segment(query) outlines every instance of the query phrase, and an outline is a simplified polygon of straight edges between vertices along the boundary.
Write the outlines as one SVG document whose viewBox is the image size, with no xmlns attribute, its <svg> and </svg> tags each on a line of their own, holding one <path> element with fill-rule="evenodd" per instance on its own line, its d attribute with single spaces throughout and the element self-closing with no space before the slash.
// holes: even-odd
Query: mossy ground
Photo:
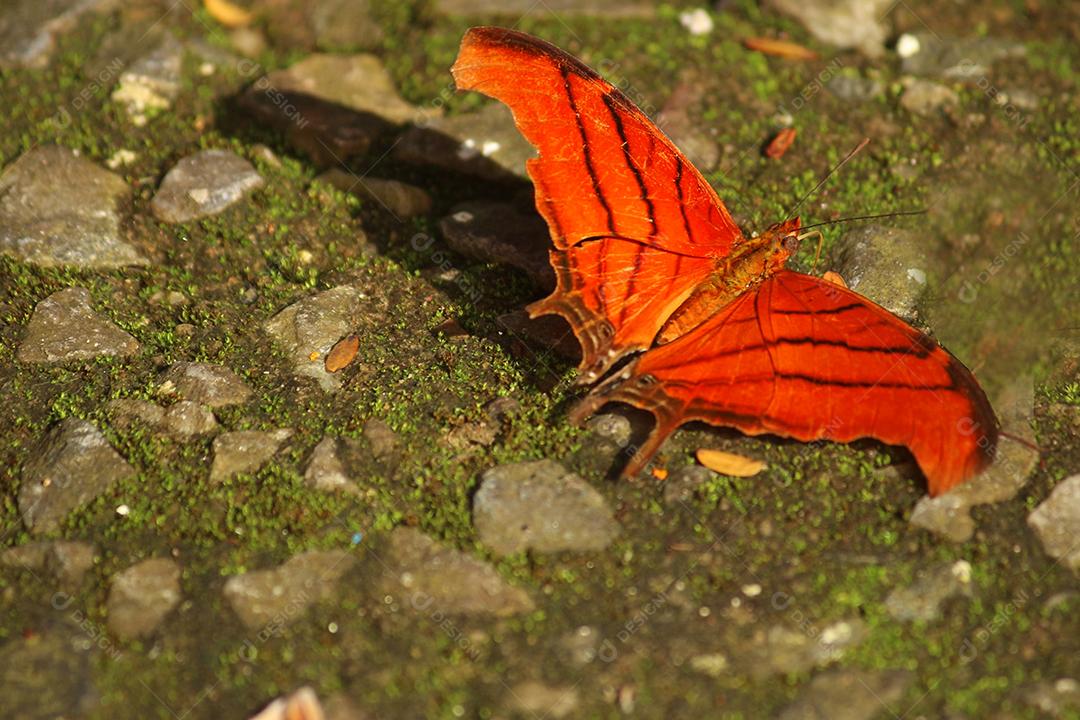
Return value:
<svg viewBox="0 0 1080 720">
<path fill-rule="evenodd" d="M 917 118 L 898 108 L 899 74 L 892 60 L 873 62 L 820 48 L 828 59 L 800 64 L 750 53 L 737 40 L 744 35 L 784 34 L 817 48 L 800 28 L 745 1 L 714 17 L 718 27 L 704 39 L 691 37 L 666 5 L 655 22 L 556 17 L 542 11 L 517 26 L 612 70 L 608 75 L 634 98 L 658 107 L 686 69 L 706 88 L 699 114 L 726 152 L 711 177 L 740 221 L 759 230 L 778 218 L 824 171 L 865 134 L 874 142 L 802 210 L 806 221 L 930 207 L 928 217 L 893 221 L 929 236 L 933 298 L 927 310 L 938 336 L 984 378 L 991 394 L 1016 373 L 1033 372 L 1037 381 L 1036 434 L 1043 460 L 1027 487 L 1014 500 L 976 510 L 977 538 L 951 546 L 906 523 L 922 491 L 913 473 L 883 473 L 903 453 L 865 442 L 853 446 L 805 445 L 701 429 L 684 430 L 661 458 L 671 470 L 706 443 L 762 458 L 770 464 L 754 479 L 718 478 L 684 506 L 665 505 L 661 483 L 609 481 L 610 456 L 598 459 L 595 442 L 563 419 L 573 397 L 571 364 L 538 346 L 527 346 L 500 333 L 494 319 L 535 297 L 526 279 L 503 267 L 479 265 L 433 245 L 440 257 L 408 243 L 415 233 L 436 234 L 432 220 L 463 199 L 509 198 L 521 190 L 378 161 L 384 147 L 357 161 L 356 168 L 422 185 L 436 201 L 431 218 L 400 225 L 379 209 L 313 182 L 317 169 L 256 127 L 239 136 L 222 133 L 217 121 L 245 78 L 228 66 L 207 78 L 185 63 L 185 89 L 171 110 L 134 129 L 110 97 L 115 36 L 134 36 L 153 19 L 108 15 L 76 29 L 48 68 L 0 74 L 0 165 L 39 143 L 61 143 L 102 164 L 118 149 L 134 150 L 137 162 L 120 170 L 133 187 L 128 237 L 155 261 L 149 268 L 113 272 L 43 270 L 0 257 L 0 527 L 7 547 L 26 542 L 14 500 L 19 467 L 47 426 L 66 416 L 81 416 L 100 426 L 139 475 L 70 517 L 59 536 L 95 543 L 101 558 L 75 602 L 95 629 L 104 628 L 108 578 L 143 557 L 174 555 L 183 567 L 184 603 L 152 641 L 112 644 L 94 663 L 102 717 L 244 717 L 272 697 L 309 682 L 325 695 L 343 688 L 376 717 L 491 717 L 511 683 L 536 677 L 553 684 L 578 685 L 582 716 L 619 716 L 611 696 L 632 685 L 637 697 L 636 717 L 752 717 L 771 715 L 797 694 L 807 674 L 752 681 L 737 673 L 717 680 L 692 672 L 685 655 L 746 651 L 731 600 L 739 597 L 756 625 L 823 628 L 833 621 L 861 616 L 869 638 L 840 662 L 843 667 L 912 669 L 918 679 L 895 708 L 897 716 L 1035 717 L 1020 688 L 1080 674 L 1075 577 L 1048 559 L 1025 524 L 1026 513 L 1063 477 L 1078 471 L 1075 290 L 1079 166 L 1075 29 L 1056 25 L 1049 6 L 1034 16 L 1014 2 L 988 9 L 976 33 L 1025 43 L 1028 58 L 995 65 L 994 85 L 1033 89 L 1041 107 L 1018 127 L 981 88 L 962 90 L 953 118 Z M 625 529 L 621 539 L 604 553 L 511 557 L 496 563 L 509 581 L 530 590 L 539 610 L 517 620 L 453 620 L 453 632 L 427 618 L 381 609 L 381 599 L 365 595 L 369 563 L 346 584 L 340 597 L 258 643 L 256 657 L 246 650 L 252 639 L 221 599 L 224 576 L 280 562 L 303 548 L 353 547 L 358 556 L 378 555 L 382 534 L 401 523 L 415 524 L 442 542 L 488 558 L 471 527 L 470 494 L 483 470 L 499 462 L 552 457 L 580 470 L 612 502 Z M 215 485 L 207 480 L 210 440 L 185 443 L 162 438 L 145 428 L 114 429 L 106 402 L 117 397 L 151 397 L 161 368 L 180 359 L 225 363 L 255 388 L 249 404 L 219 412 L 225 429 L 295 427 L 288 451 L 256 473 Z M 359 361 L 332 397 L 294 378 L 258 325 L 290 302 L 347 281 L 389 300 L 395 310 L 375 332 L 363 335 Z M 36 302 L 64 286 L 89 287 L 97 307 L 140 341 L 137 358 L 29 368 L 13 355 Z M 478 107 L 479 96 L 448 94 L 449 71 L 464 25 L 414 3 L 375 4 L 386 29 L 382 56 L 405 96 L 418 105 L 444 101 L 450 113 Z M 249 200 L 215 218 L 167 227 L 150 219 L 149 201 L 163 172 L 182 156 L 207 146 L 228 148 L 253 159 L 268 182 Z M 374 468 L 355 499 L 317 493 L 301 481 L 308 452 L 328 433 L 359 437 L 364 421 L 384 419 L 400 435 L 404 464 L 392 474 Z M 883 598 L 938 561 L 967 560 L 972 566 L 975 599 L 950 601 L 940 622 L 901 624 L 884 613 Z M 854 104 L 817 89 L 793 115 L 800 136 L 780 163 L 755 152 L 836 54 L 840 72 L 876 73 L 886 89 L 880 98 Z M 2 571 L 0 640 L 43 632 L 66 619 L 48 602 L 53 588 L 20 571 Z M 560 650 L 559 639 L 583 624 L 612 640 L 659 595 L 664 602 L 609 662 L 573 669 Z M 522 408 L 491 445 L 463 453 L 443 441 L 453 427 L 483 418 L 483 405 L 502 395 Z M 919 6 L 919 16 L 942 36 L 967 36 L 974 30 L 945 2 Z M 209 15 L 170 14 L 171 29 L 184 38 L 207 35 Z M 980 282 L 979 275 L 1021 232 L 1031 239 L 1000 271 Z M 191 302 L 176 308 L 148 300 L 159 290 L 182 292 Z M 469 337 L 447 338 L 430 330 L 456 317 Z M 286 47 L 259 61 L 267 70 L 300 56 Z M 267 142 L 282 159 L 280 167 L 260 160 L 251 145 Z M 902 2 L 894 18 L 899 29 L 923 27 Z M 958 300 L 963 283 L 979 282 L 976 303 Z M 756 582 L 764 589 L 757 599 L 742 598 L 741 587 Z M 843 226 L 825 228 L 825 256 Z M 813 248 L 803 248 L 795 265 L 808 270 Z M 781 608 L 770 600 L 778 591 L 794 600 Z"/>
</svg>

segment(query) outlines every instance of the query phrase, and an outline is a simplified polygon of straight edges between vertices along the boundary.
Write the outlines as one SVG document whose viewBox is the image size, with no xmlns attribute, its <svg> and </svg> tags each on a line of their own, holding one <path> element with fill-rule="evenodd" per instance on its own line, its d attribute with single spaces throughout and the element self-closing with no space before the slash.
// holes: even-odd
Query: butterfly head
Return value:
<svg viewBox="0 0 1080 720">
<path fill-rule="evenodd" d="M 768 258 L 767 263 L 769 272 L 782 269 L 790 256 L 798 250 L 800 241 L 799 231 L 800 227 L 800 219 L 797 217 L 775 224 L 766 230 L 761 236 L 768 250 Z"/>
</svg>

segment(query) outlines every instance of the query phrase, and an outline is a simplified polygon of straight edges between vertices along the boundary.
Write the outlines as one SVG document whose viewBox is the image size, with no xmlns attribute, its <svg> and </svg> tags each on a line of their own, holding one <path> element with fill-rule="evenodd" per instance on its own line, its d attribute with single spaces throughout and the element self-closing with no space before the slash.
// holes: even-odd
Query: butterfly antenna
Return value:
<svg viewBox="0 0 1080 720">
<path fill-rule="evenodd" d="M 813 228 L 845 222 L 877 219 L 901 216 L 921 215 L 928 213 L 924 207 L 923 209 L 896 211 L 888 213 L 848 217 L 813 224 L 799 227 L 801 231 Z"/>
<path fill-rule="evenodd" d="M 821 180 L 809 191 L 802 196 L 789 211 L 785 212 L 785 217 L 789 218 L 793 217 L 794 213 L 806 200 L 820 189 L 830 178 L 836 172 L 869 143 L 869 138 L 863 138 L 863 140 L 821 178 Z"/>
</svg>

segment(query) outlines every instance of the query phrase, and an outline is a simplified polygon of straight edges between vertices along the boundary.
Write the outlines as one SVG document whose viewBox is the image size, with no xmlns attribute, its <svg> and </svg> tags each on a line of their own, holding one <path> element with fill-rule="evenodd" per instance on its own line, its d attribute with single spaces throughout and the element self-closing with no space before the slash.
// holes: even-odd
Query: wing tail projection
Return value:
<svg viewBox="0 0 1080 720">
<path fill-rule="evenodd" d="M 736 300 L 699 328 L 668 344 L 649 351 L 620 374 L 620 382 L 606 386 L 582 408 L 585 413 L 608 401 L 625 402 L 644 409 L 661 408 L 654 436 L 627 468 L 628 473 L 639 471 L 672 428 L 691 419 L 736 428 L 748 434 L 770 433 L 805 441 L 824 439 L 846 442 L 866 436 L 909 448 L 927 479 L 930 493 L 935 496 L 978 473 L 992 461 L 999 432 L 997 418 L 972 374 L 954 357 L 930 339 L 856 293 L 806 275 L 782 270 Z"/>
</svg>

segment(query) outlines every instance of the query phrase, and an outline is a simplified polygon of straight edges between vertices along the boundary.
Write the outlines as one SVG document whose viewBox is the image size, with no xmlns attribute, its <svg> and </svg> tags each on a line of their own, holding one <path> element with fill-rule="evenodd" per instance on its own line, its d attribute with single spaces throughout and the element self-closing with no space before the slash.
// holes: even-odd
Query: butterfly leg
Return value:
<svg viewBox="0 0 1080 720">
<path fill-rule="evenodd" d="M 645 442 L 633 449 L 633 455 L 621 473 L 621 477 L 632 477 L 645 468 L 670 434 L 679 426 L 683 407 L 663 390 L 662 386 L 652 375 L 635 373 L 636 361 L 599 385 L 570 411 L 570 420 L 579 425 L 607 404 L 615 402 L 623 403 L 651 412 L 657 422 Z"/>
</svg>

